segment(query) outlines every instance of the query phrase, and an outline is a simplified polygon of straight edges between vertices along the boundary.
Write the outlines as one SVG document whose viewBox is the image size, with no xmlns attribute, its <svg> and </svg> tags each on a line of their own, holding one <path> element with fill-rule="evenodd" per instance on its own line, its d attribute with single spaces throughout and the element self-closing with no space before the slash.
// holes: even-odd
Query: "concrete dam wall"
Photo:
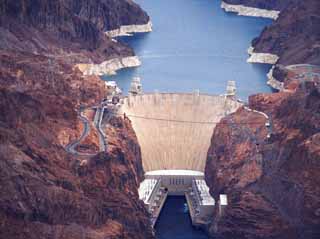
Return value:
<svg viewBox="0 0 320 239">
<path fill-rule="evenodd" d="M 132 96 L 125 98 L 120 110 L 121 113 L 125 113 L 130 119 L 137 136 L 142 152 L 143 167 L 146 172 L 156 170 L 176 169 L 204 171 L 205 164 L 207 153 L 214 128 L 221 118 L 228 114 L 233 112 L 241 106 L 241 103 L 222 96 L 214 95 L 205 95 L 197 93 L 155 93 Z"/>
</svg>

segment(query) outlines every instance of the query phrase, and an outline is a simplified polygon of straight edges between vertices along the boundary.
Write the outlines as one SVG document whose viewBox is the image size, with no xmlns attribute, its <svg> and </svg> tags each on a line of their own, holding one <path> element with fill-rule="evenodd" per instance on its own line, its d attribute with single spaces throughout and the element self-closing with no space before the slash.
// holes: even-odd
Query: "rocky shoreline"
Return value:
<svg viewBox="0 0 320 239">
<path fill-rule="evenodd" d="M 279 16 L 280 11 L 273 10 L 261 9 L 252 7 L 244 6 L 246 5 L 241 5 L 229 4 L 223 1 L 221 3 L 221 8 L 223 9 L 227 12 L 231 12 L 236 13 L 241 16 L 248 16 L 257 17 L 270 18 L 276 20 Z"/>
<path fill-rule="evenodd" d="M 284 89 L 284 83 L 276 79 L 276 76 L 275 78 L 274 73 L 275 65 L 273 65 L 269 72 L 267 74 L 267 80 L 268 78 L 267 84 L 273 88 L 274 89 L 279 91 L 283 91 Z"/>
<path fill-rule="evenodd" d="M 239 6 L 244 6 L 249 9 L 251 8 L 266 11 L 274 11 L 281 12 L 278 18 L 275 18 L 272 24 L 264 29 L 260 35 L 252 41 L 252 47 L 248 49 L 249 56 L 248 63 L 261 63 L 273 65 L 273 69 L 271 69 L 267 75 L 268 83 L 271 87 L 277 90 L 283 90 L 283 77 L 284 73 L 279 73 L 283 67 L 276 67 L 280 65 L 284 66 L 304 63 L 307 64 L 320 65 L 319 37 L 320 33 L 318 27 L 320 23 L 319 11 L 320 7 L 320 2 L 313 0 L 300 1 L 294 0 L 275 1 L 255 0 L 223 0 L 220 6 L 226 10 L 239 11 Z M 253 16 L 259 16 L 256 14 L 250 14 Z M 274 68 L 277 69 L 275 74 Z"/>
<path fill-rule="evenodd" d="M 147 24 L 135 25 L 123 25 L 116 29 L 107 31 L 105 32 L 107 36 L 112 38 L 122 36 L 132 36 L 133 33 L 144 33 L 151 32 L 152 30 L 152 23 L 150 20 Z"/>
<path fill-rule="evenodd" d="M 269 64 L 273 65 L 269 72 L 267 74 L 267 80 L 268 78 L 267 84 L 273 88 L 273 89 L 281 91 L 282 89 L 283 91 L 283 83 L 279 81 L 274 77 L 273 72 L 275 65 L 279 59 L 279 58 L 277 55 L 268 53 L 256 53 L 255 54 L 254 49 L 251 45 L 248 50 L 249 57 L 247 60 L 248 63 L 252 63 Z"/>
<path fill-rule="evenodd" d="M 105 61 L 99 64 L 77 64 L 76 67 L 85 75 L 94 75 L 98 76 L 109 75 L 115 75 L 117 71 L 126 68 L 137 67 L 141 65 L 141 62 L 137 56 L 128 56 L 130 57 L 116 58 Z"/>
<path fill-rule="evenodd" d="M 257 52 L 267 52 L 278 57 L 275 67 L 276 73 L 273 69 L 268 75 L 269 81 L 274 85 L 275 80 L 281 84 L 284 80 L 285 68 L 280 66 L 286 66 L 300 64 L 320 65 L 320 34 L 319 30 L 320 18 L 320 2 L 313 0 L 300 1 L 292 0 L 288 0 L 283 2 L 278 1 L 273 3 L 273 6 L 282 9 L 280 16 L 269 26 L 264 29 L 260 36 L 252 41 L 252 45 Z M 231 0 L 234 1 L 241 1 L 239 0 Z"/>
<path fill-rule="evenodd" d="M 228 12 L 234 12 L 239 14 L 237 15 L 246 16 L 259 17 L 270 18 L 275 20 L 279 17 L 280 11 L 273 10 L 261 9 L 253 7 L 244 6 L 244 5 L 229 4 L 223 1 L 221 3 L 221 8 Z M 248 50 L 249 57 L 247 60 L 248 63 L 255 63 L 268 64 L 275 65 L 279 59 L 277 55 L 269 53 L 263 53 L 259 52 L 259 53 L 254 52 L 254 47 L 250 46 Z M 273 75 L 273 68 L 268 72 L 267 76 L 268 82 L 266 83 L 276 90 L 283 90 L 282 83 L 276 79 Z"/>
<path fill-rule="evenodd" d="M 248 53 L 250 57 L 247 60 L 248 63 L 253 63 L 270 64 L 276 64 L 279 58 L 277 55 L 269 53 L 256 53 L 254 52 L 254 48 L 251 46 L 250 48 L 249 46 Z"/>
</svg>

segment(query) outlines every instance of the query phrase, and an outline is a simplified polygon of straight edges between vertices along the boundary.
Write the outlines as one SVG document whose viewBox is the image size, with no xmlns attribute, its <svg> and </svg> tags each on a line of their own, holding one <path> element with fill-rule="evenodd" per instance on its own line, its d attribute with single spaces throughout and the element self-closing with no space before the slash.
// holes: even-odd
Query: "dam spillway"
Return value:
<svg viewBox="0 0 320 239">
<path fill-rule="evenodd" d="M 158 170 L 191 170 L 203 172 L 204 170 L 207 153 L 214 128 L 221 118 L 237 110 L 242 104 L 223 95 L 212 95 L 196 93 L 156 93 L 136 95 L 131 95 L 123 100 L 120 112 L 125 114 L 131 121 L 141 147 L 143 167 L 146 172 Z"/>
</svg>

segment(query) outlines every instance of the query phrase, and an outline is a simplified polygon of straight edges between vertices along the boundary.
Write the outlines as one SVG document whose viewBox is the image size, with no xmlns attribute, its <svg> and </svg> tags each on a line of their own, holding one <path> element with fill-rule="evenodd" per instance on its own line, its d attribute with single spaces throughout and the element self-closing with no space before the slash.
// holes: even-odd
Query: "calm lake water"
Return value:
<svg viewBox="0 0 320 239">
<path fill-rule="evenodd" d="M 221 94 L 225 92 L 226 85 L 228 80 L 235 80 L 237 83 L 239 99 L 246 100 L 249 95 L 259 92 L 270 92 L 271 90 L 266 84 L 266 74 L 270 68 L 270 65 L 250 64 L 246 63 L 248 48 L 252 39 L 258 36 L 264 27 L 271 23 L 271 20 L 251 17 L 240 17 L 233 14 L 226 13 L 221 9 L 219 0 L 135 0 L 151 17 L 153 24 L 153 33 L 137 34 L 133 37 L 124 37 L 119 40 L 124 42 L 131 46 L 142 61 L 142 66 L 134 69 L 124 69 L 115 76 L 104 79 L 115 80 L 125 93 L 128 91 L 132 77 L 137 76 L 141 77 L 143 87 L 145 92 L 152 92 L 156 90 L 163 92 L 191 92 L 197 89 L 204 93 Z"/>
</svg>

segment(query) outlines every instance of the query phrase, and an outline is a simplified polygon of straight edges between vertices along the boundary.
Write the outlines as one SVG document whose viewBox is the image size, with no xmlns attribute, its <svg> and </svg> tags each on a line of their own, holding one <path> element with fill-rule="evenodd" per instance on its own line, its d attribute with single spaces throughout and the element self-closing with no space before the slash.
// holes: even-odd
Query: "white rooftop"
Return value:
<svg viewBox="0 0 320 239">
<path fill-rule="evenodd" d="M 187 170 L 157 170 L 153 171 L 149 171 L 144 174 L 147 176 L 159 176 L 163 175 L 170 176 L 176 176 L 174 175 L 181 176 L 204 176 L 204 173 L 199 171 Z"/>
<path fill-rule="evenodd" d="M 200 204 L 203 205 L 215 205 L 215 201 L 211 196 L 209 190 L 209 188 L 206 183 L 203 179 L 199 180 L 194 180 L 195 185 L 197 189 L 198 195 L 199 193 Z"/>
<path fill-rule="evenodd" d="M 236 82 L 234 81 L 228 81 L 227 88 L 227 95 L 235 95 L 236 91 Z"/>
<path fill-rule="evenodd" d="M 220 194 L 220 205 L 228 205 L 227 200 L 227 195 L 225 194 Z"/>
<path fill-rule="evenodd" d="M 115 87 L 117 86 L 116 82 L 114 81 L 106 81 L 105 84 L 106 86 Z"/>
<path fill-rule="evenodd" d="M 148 202 L 151 195 L 158 181 L 159 180 L 153 179 L 145 179 L 144 181 L 140 183 L 140 186 L 138 190 L 139 195 L 139 199 L 143 200 L 146 204 Z"/>
<path fill-rule="evenodd" d="M 139 83 L 140 85 L 141 81 L 141 78 L 139 77 L 133 77 L 132 82 Z"/>
</svg>

